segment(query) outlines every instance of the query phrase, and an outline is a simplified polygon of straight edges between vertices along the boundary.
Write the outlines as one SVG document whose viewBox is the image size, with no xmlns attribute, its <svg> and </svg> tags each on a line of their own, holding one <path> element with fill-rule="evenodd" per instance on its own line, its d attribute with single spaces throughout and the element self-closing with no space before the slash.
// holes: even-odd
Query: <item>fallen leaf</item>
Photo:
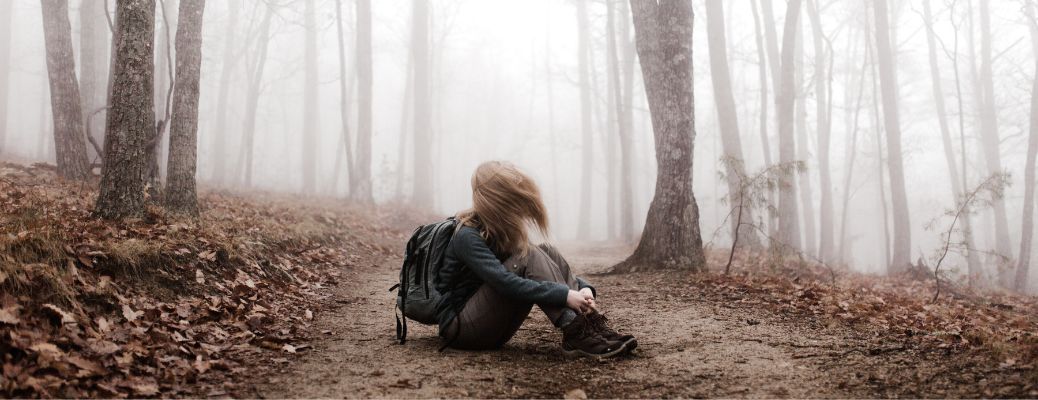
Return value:
<svg viewBox="0 0 1038 400">
<path fill-rule="evenodd" d="M 296 353 L 296 347 L 289 344 L 286 344 L 282 346 L 282 350 L 283 350 L 289 353 Z"/>
<path fill-rule="evenodd" d="M 74 316 L 70 313 L 66 312 L 60 308 L 52 304 L 44 304 L 43 309 L 50 312 L 53 316 L 59 318 L 61 324 L 75 324 L 76 322 Z"/>
<path fill-rule="evenodd" d="M 17 305 L 13 305 L 8 307 L 0 308 L 0 323 L 8 324 L 13 325 L 17 325 L 20 321 L 18 314 L 18 309 L 21 307 Z"/>
<path fill-rule="evenodd" d="M 128 322 L 132 322 L 136 320 L 140 316 L 144 313 L 142 312 L 136 312 L 129 306 L 124 304 L 122 307 L 122 314 Z"/>
<path fill-rule="evenodd" d="M 573 389 L 566 392 L 563 397 L 564 399 L 577 400 L 585 400 L 588 398 L 586 393 L 584 390 L 577 388 L 578 389 Z"/>
</svg>

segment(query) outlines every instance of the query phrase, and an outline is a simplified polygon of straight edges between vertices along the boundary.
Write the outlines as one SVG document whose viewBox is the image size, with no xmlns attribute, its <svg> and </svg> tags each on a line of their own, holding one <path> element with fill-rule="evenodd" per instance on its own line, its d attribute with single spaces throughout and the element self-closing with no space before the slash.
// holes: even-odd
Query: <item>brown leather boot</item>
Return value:
<svg viewBox="0 0 1038 400">
<path fill-rule="evenodd" d="M 621 334 L 611 328 L 608 324 L 608 318 L 596 311 L 593 311 L 586 316 L 593 328 L 597 330 L 602 337 L 608 340 L 620 342 L 625 344 L 627 350 L 634 350 L 638 344 L 634 336 L 629 334 Z"/>
<path fill-rule="evenodd" d="M 563 341 L 562 348 L 564 353 L 568 356 L 580 356 L 592 358 L 604 358 L 611 357 L 628 351 L 625 343 L 606 339 L 595 329 L 587 318 L 583 315 L 579 315 L 571 322 L 562 328 L 563 334 Z"/>
</svg>

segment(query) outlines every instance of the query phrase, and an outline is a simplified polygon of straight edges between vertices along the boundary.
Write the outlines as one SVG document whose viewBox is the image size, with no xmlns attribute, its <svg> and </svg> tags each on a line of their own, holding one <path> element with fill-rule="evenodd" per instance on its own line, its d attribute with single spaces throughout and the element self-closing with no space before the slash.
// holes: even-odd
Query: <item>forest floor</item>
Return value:
<svg viewBox="0 0 1038 400">
<path fill-rule="evenodd" d="M 933 282 L 925 271 L 892 278 L 873 277 L 787 260 L 740 254 L 731 275 L 718 273 L 724 253 L 711 251 L 711 272 L 696 274 L 681 271 L 605 274 L 606 269 L 631 251 L 627 246 L 605 243 L 563 245 L 564 254 L 599 290 L 601 307 L 620 329 L 638 336 L 640 345 L 632 355 L 601 361 L 563 358 L 558 351 L 560 335 L 536 309 L 515 338 L 499 351 L 440 351 L 434 327 L 411 324 L 408 344 L 395 344 L 391 286 L 397 279 L 401 247 L 415 225 L 437 218 L 396 206 L 366 207 L 330 200 L 264 193 L 237 194 L 203 189 L 199 219 L 180 219 L 152 206 L 144 218 L 114 223 L 90 217 L 96 182 L 75 185 L 55 178 L 52 167 L 0 163 L 0 348 L 3 352 L 0 397 L 639 397 L 1038 397 L 1038 303 L 1035 298 L 992 292 L 979 293 L 949 282 L 938 301 L 932 304 Z"/>
</svg>

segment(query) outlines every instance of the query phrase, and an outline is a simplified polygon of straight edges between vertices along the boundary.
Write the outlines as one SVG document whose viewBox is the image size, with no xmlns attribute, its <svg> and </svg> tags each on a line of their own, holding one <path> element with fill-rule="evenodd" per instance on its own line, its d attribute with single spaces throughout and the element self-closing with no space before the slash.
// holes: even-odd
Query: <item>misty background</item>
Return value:
<svg viewBox="0 0 1038 400">
<path fill-rule="evenodd" d="M 592 142 L 585 143 L 582 135 L 579 1 L 557 0 L 429 0 L 430 31 L 431 149 L 414 149 L 411 105 L 412 0 L 372 1 L 373 110 L 371 160 L 374 200 L 409 202 L 412 194 L 414 151 L 431 153 L 435 211 L 449 215 L 470 205 L 469 176 L 478 163 L 493 159 L 510 160 L 536 177 L 552 214 L 553 234 L 560 240 L 578 239 L 579 211 L 587 209 L 591 222 L 588 240 L 617 240 L 619 144 L 609 93 L 606 2 L 586 0 Z M 341 76 L 335 0 L 314 0 L 317 55 L 316 108 L 304 105 L 306 21 L 304 1 L 210 0 L 204 13 L 197 177 L 210 188 L 253 189 L 304 193 L 304 121 L 316 122 L 316 190 L 310 195 L 347 196 L 339 79 L 346 79 L 349 132 L 356 134 L 357 73 L 352 60 L 356 39 L 353 1 L 341 0 L 346 50 L 345 77 Z M 797 159 L 806 161 L 806 173 L 798 179 L 804 252 L 818 254 L 819 177 L 816 60 L 825 60 L 831 94 L 831 173 L 837 235 L 844 228 L 845 253 L 839 258 L 857 271 L 883 273 L 890 259 L 884 253 L 890 216 L 881 103 L 873 65 L 871 10 L 867 1 L 816 1 L 825 51 L 816 55 L 811 18 L 801 14 L 797 56 Z M 912 259 L 933 259 L 949 220 L 940 218 L 955 205 L 935 102 L 922 1 L 890 1 L 891 40 L 895 52 L 907 200 L 911 218 Z M 1001 168 L 1012 177 L 1004 196 L 1010 243 L 997 240 L 993 208 L 980 208 L 972 220 L 975 245 L 989 274 L 1013 264 L 996 255 L 1000 248 L 1019 249 L 1026 154 L 1036 48 L 1030 1 L 990 1 L 990 65 Z M 982 40 L 978 0 L 931 0 L 933 29 L 954 154 L 966 160 L 965 180 L 971 188 L 990 175 L 981 140 Z M 4 0 L 11 3 L 10 87 L 1 153 L 6 160 L 55 163 L 40 2 L 32 0 Z M 745 165 L 750 172 L 766 167 L 760 119 L 762 95 L 769 108 L 766 128 L 773 159 L 777 159 L 778 132 L 771 70 L 763 83 L 758 35 L 770 24 L 781 35 L 786 2 L 773 0 L 773 21 L 759 14 L 759 0 L 736 0 L 723 2 L 728 57 Z M 704 242 L 722 248 L 732 241 L 724 220 L 731 209 L 721 161 L 724 154 L 713 90 L 704 3 L 697 0 L 693 51 L 696 128 L 694 183 Z M 654 135 L 639 71 L 634 78 L 632 131 L 633 211 L 636 231 L 640 231 L 655 185 Z M 249 96 L 250 68 L 259 60 L 258 42 L 269 39 L 259 90 L 252 180 L 243 179 L 239 160 Z M 156 110 L 164 109 L 168 84 L 167 23 L 175 33 L 176 0 L 158 2 L 169 12 L 156 16 Z M 104 9 L 104 0 L 71 0 L 69 12 L 79 71 L 84 8 Z M 618 37 L 621 50 L 635 38 L 628 9 L 618 4 L 615 11 L 626 37 Z M 586 145 L 591 147 L 592 165 L 587 205 L 582 205 L 582 159 Z M 966 258 L 955 252 L 944 264 L 963 271 Z M 259 34 L 267 8 L 273 10 L 267 37 Z M 223 84 L 227 98 L 221 129 L 219 93 Z"/>
</svg>

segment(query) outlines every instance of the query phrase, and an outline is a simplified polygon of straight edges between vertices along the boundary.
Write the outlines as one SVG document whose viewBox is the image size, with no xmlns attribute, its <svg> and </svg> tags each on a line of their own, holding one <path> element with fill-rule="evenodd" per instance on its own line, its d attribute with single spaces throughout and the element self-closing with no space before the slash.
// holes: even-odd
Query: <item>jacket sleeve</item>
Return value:
<svg viewBox="0 0 1038 400">
<path fill-rule="evenodd" d="M 565 284 L 547 281 L 542 282 L 524 278 L 508 270 L 497 258 L 480 235 L 477 230 L 465 226 L 453 238 L 450 245 L 455 256 L 478 276 L 485 283 L 495 290 L 512 299 L 522 302 L 548 306 L 565 307 L 569 289 Z"/>
</svg>

